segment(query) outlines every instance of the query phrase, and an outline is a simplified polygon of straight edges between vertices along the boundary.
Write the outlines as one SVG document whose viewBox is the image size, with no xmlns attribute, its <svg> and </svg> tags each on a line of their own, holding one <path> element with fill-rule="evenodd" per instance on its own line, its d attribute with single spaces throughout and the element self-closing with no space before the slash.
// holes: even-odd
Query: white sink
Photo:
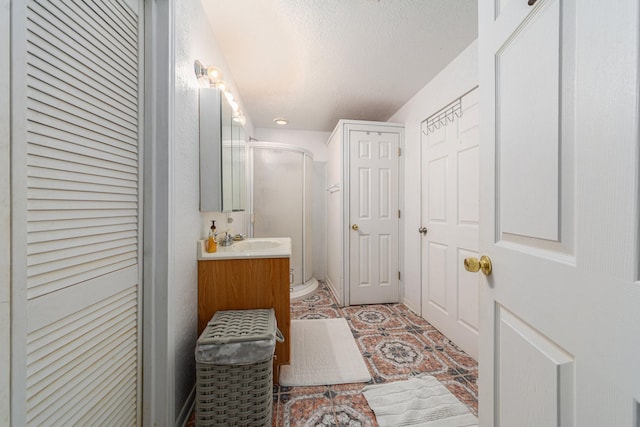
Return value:
<svg viewBox="0 0 640 427">
<path fill-rule="evenodd" d="M 280 238 L 272 237 L 270 238 L 251 238 L 241 241 L 235 241 L 232 245 L 226 246 L 218 245 L 216 253 L 208 253 L 205 248 L 206 241 L 202 240 L 198 241 L 198 260 L 234 259 L 253 258 L 266 258 L 291 257 L 291 238 Z"/>
<path fill-rule="evenodd" d="M 261 251 L 275 248 L 282 245 L 282 243 L 273 240 L 251 239 L 252 240 L 247 240 L 233 243 L 232 248 L 238 251 L 247 251 L 251 252 L 256 251 Z"/>
</svg>

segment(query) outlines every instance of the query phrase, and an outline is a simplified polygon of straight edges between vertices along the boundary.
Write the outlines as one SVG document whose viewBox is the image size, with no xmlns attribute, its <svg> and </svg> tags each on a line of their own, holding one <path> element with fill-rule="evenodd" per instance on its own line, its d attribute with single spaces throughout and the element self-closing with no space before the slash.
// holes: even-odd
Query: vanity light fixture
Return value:
<svg viewBox="0 0 640 427">
<path fill-rule="evenodd" d="M 239 111 L 235 111 L 232 116 L 232 120 L 235 122 L 242 124 L 244 126 L 246 123 L 246 117 Z"/>
<path fill-rule="evenodd" d="M 229 102 L 233 111 L 233 120 L 244 125 L 246 124 L 246 118 L 239 108 L 239 104 L 234 98 L 233 94 L 229 91 L 227 85 L 222 79 L 222 72 L 215 66 L 206 67 L 198 60 L 194 60 L 194 69 L 196 76 L 199 81 L 204 82 L 210 87 L 219 89 Z"/>
<path fill-rule="evenodd" d="M 216 67 L 212 66 L 206 67 L 198 60 L 194 60 L 194 69 L 197 79 L 204 78 L 207 80 L 210 87 L 215 87 L 219 88 L 223 91 L 226 91 L 226 85 L 222 79 L 223 76 L 221 71 Z"/>
<path fill-rule="evenodd" d="M 279 125 L 283 126 L 288 124 L 288 120 L 284 118 L 277 118 L 273 119 L 273 120 L 275 124 Z"/>
</svg>

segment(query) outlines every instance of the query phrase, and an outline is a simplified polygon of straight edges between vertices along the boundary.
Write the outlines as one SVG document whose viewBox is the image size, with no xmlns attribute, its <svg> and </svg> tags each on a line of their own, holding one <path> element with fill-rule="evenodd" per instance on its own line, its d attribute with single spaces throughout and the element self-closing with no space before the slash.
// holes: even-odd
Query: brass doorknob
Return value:
<svg viewBox="0 0 640 427">
<path fill-rule="evenodd" d="M 487 276 L 491 274 L 492 270 L 492 265 L 491 260 L 488 256 L 482 255 L 479 260 L 473 257 L 466 258 L 464 261 L 464 266 L 467 271 L 472 272 L 476 272 L 480 271 Z"/>
<path fill-rule="evenodd" d="M 351 228 L 355 231 L 358 231 L 359 230 L 359 226 L 357 224 L 353 224 Z"/>
</svg>

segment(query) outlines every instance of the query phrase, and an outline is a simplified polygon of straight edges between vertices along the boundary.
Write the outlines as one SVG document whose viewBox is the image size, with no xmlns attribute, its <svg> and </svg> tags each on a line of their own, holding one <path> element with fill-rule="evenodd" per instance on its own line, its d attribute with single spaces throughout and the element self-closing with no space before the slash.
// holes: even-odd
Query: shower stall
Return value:
<svg viewBox="0 0 640 427">
<path fill-rule="evenodd" d="M 291 298 L 300 298 L 314 291 L 319 284 L 313 276 L 312 235 L 312 193 L 313 159 L 312 153 L 302 148 L 287 144 L 264 142 L 250 142 L 249 153 L 251 176 L 250 221 L 250 229 L 253 237 L 290 237 L 292 242 L 292 255 L 290 260 L 291 276 Z"/>
</svg>

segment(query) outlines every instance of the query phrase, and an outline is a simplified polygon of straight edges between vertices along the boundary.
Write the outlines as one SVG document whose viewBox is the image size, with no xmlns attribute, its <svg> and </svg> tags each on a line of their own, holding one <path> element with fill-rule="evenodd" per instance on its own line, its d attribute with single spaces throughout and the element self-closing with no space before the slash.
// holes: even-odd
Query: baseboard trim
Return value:
<svg viewBox="0 0 640 427">
<path fill-rule="evenodd" d="M 195 400 L 196 386 L 194 385 L 178 416 L 176 420 L 176 426 L 185 427 L 188 421 L 190 416 L 194 409 L 195 405 Z"/>
<path fill-rule="evenodd" d="M 412 311 L 419 316 L 424 318 L 424 316 L 422 316 L 421 310 L 414 307 L 412 303 L 405 298 L 403 298 L 402 303 L 406 306 Z"/>
</svg>

